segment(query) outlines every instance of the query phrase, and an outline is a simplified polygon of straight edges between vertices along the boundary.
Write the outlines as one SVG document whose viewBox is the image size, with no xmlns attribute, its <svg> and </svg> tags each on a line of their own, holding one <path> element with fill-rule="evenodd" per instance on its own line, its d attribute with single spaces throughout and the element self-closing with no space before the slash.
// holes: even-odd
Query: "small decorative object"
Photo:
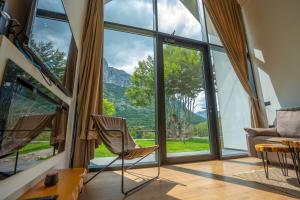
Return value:
<svg viewBox="0 0 300 200">
<path fill-rule="evenodd" d="M 58 172 L 56 171 L 52 171 L 54 172 L 51 172 L 47 174 L 45 179 L 44 184 L 46 187 L 52 186 L 57 184 L 58 180 Z"/>
</svg>

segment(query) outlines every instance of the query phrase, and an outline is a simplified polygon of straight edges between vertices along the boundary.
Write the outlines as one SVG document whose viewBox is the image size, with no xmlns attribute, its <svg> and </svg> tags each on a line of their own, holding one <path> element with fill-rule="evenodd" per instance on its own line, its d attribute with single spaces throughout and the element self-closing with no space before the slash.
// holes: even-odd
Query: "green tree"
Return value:
<svg viewBox="0 0 300 200">
<path fill-rule="evenodd" d="M 103 103 L 104 115 L 107 116 L 114 116 L 116 112 L 116 109 L 114 103 L 111 102 L 107 99 L 103 99 Z"/>
<path fill-rule="evenodd" d="M 126 90 L 125 94 L 128 98 L 130 101 L 132 105 L 137 106 L 145 107 L 151 105 L 153 101 L 154 97 L 154 70 L 153 66 L 154 62 L 152 57 L 148 56 L 147 60 L 140 61 L 131 78 L 132 85 Z"/>
<path fill-rule="evenodd" d="M 170 137 L 182 137 L 182 135 L 188 135 L 192 133 L 192 122 L 195 115 L 194 110 L 196 106 L 196 98 L 201 91 L 203 91 L 203 78 L 201 69 L 202 63 L 202 54 L 195 50 L 175 47 L 176 46 L 168 45 L 164 47 L 164 62 L 165 94 L 167 125 Z M 140 61 L 131 78 L 132 85 L 127 89 L 125 94 L 133 105 L 145 107 L 151 105 L 154 99 L 154 75 L 153 58 L 149 56 L 146 60 Z"/>
<path fill-rule="evenodd" d="M 170 45 L 169 45 L 164 48 L 164 65 L 165 87 L 165 94 L 167 124 L 169 128 L 169 132 L 168 134 L 174 137 L 190 136 L 192 131 L 192 127 L 191 127 L 194 115 L 194 111 L 196 104 L 196 98 L 201 91 L 203 91 L 203 83 L 201 67 L 202 65 L 202 55 L 197 51 L 192 49 L 180 48 Z"/>
<path fill-rule="evenodd" d="M 203 137 L 208 137 L 208 125 L 207 121 L 205 121 L 193 126 L 193 134 L 194 136 Z"/>
<path fill-rule="evenodd" d="M 30 44 L 32 48 L 36 51 L 41 58 L 44 63 L 46 63 L 46 65 L 50 67 L 51 70 L 62 82 L 64 77 L 66 65 L 67 62 L 65 53 L 59 50 L 60 49 L 55 49 L 53 43 L 51 42 L 45 42 L 41 41 L 37 43 L 36 44 L 35 40 L 31 40 Z"/>
</svg>

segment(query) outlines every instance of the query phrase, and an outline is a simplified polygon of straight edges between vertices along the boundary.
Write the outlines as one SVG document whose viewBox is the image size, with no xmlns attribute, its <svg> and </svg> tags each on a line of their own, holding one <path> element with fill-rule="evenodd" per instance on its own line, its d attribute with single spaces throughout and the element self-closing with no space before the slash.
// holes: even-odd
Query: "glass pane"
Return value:
<svg viewBox="0 0 300 200">
<path fill-rule="evenodd" d="M 244 128 L 249 127 L 251 123 L 249 101 L 248 96 L 236 75 L 230 62 L 229 59 L 225 53 L 220 51 L 212 51 L 212 61 L 215 72 L 216 83 L 216 87 L 218 103 L 219 121 L 222 135 L 221 139 L 222 143 L 222 150 L 223 156 L 237 154 L 245 153 L 247 149 L 245 133 L 244 132 Z"/>
<path fill-rule="evenodd" d="M 221 46 L 223 46 L 221 41 L 215 28 L 207 11 L 205 13 L 207 26 L 207 30 L 209 43 Z"/>
<path fill-rule="evenodd" d="M 127 1 L 121 0 L 107 0 L 105 1 L 104 12 L 104 20 L 110 22 L 132 26 L 147 29 L 154 30 L 154 22 L 153 5 L 153 1 L 151 0 L 125 0 Z"/>
<path fill-rule="evenodd" d="M 158 28 L 160 32 L 166 33 L 197 40 L 206 41 L 205 34 L 203 15 L 203 5 L 201 0 L 158 0 Z"/>
<path fill-rule="evenodd" d="M 107 116 L 114 116 L 126 118 L 129 130 L 131 135 L 137 144 L 143 147 L 154 145 L 156 136 L 155 119 L 154 74 L 154 39 L 150 37 L 109 30 L 105 30 L 104 37 L 104 114 Z M 102 144 L 96 151 L 96 158 L 92 161 L 92 165 L 104 165 L 111 161 L 114 155 L 107 150 Z M 145 158 L 144 162 L 151 162 L 155 161 L 155 155 Z"/>
<path fill-rule="evenodd" d="M 40 9 L 48 10 L 49 11 L 61 13 L 65 14 L 64 6 L 62 0 L 38 0 L 37 8 Z"/>
<path fill-rule="evenodd" d="M 183 156 L 199 154 L 206 154 L 210 151 L 207 113 L 206 98 L 204 85 L 203 66 L 203 55 L 201 51 L 179 47 L 173 45 L 165 44 L 163 49 L 164 61 L 164 72 L 166 119 L 167 145 L 167 156 Z"/>
<path fill-rule="evenodd" d="M 64 77 L 67 63 L 72 36 L 72 31 L 71 33 L 70 27 L 68 23 L 62 21 L 49 19 L 38 17 L 36 17 L 33 23 L 32 32 L 30 40 L 30 46 L 32 50 L 34 50 L 41 59 L 49 68 L 52 73 L 55 74 L 58 79 L 62 81 Z"/>
</svg>

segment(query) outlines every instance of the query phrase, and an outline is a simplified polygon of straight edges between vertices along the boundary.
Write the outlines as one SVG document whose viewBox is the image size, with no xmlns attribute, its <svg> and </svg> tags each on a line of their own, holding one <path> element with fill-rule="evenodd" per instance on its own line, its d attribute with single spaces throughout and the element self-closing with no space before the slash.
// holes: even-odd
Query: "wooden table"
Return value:
<svg viewBox="0 0 300 200">
<path fill-rule="evenodd" d="M 291 154 L 292 159 L 294 167 L 297 177 L 299 183 L 300 185 L 300 157 L 299 153 L 300 149 L 300 140 L 298 139 L 287 139 L 282 142 L 282 144 L 287 145 Z"/>
<path fill-rule="evenodd" d="M 62 200 L 76 200 L 82 188 L 84 179 L 86 175 L 86 169 L 82 168 L 75 168 L 71 169 L 67 169 L 59 170 L 59 180 L 57 184 L 55 186 L 47 187 L 44 186 L 44 179 L 37 183 L 34 187 L 29 190 L 18 199 L 29 199 L 41 197 L 53 196 L 58 195 L 57 199 Z"/>
<path fill-rule="evenodd" d="M 279 163 L 283 174 L 284 176 L 288 176 L 288 171 L 287 156 L 286 154 L 290 152 L 288 146 L 283 144 L 256 144 L 255 147 L 256 151 L 261 154 L 261 156 L 265 172 L 266 177 L 268 180 L 269 176 L 269 166 L 268 153 L 271 152 L 276 153 L 278 158 Z"/>
</svg>

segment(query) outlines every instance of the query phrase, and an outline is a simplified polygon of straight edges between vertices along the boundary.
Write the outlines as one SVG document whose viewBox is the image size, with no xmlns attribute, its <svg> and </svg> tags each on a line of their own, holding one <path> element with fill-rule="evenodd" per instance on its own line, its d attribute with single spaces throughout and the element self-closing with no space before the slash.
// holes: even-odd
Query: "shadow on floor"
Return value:
<svg viewBox="0 0 300 200">
<path fill-rule="evenodd" d="M 223 160 L 223 162 L 234 163 L 244 165 L 260 166 L 262 166 L 263 165 L 260 159 L 260 162 L 259 160 L 256 162 L 249 162 L 237 160 Z"/>
<path fill-rule="evenodd" d="M 250 181 L 245 180 L 228 176 L 218 175 L 220 174 L 215 174 L 210 172 L 206 172 L 193 169 L 190 169 L 182 167 L 170 165 L 171 166 L 163 166 L 168 169 L 185 173 L 203 177 L 212 179 L 229 183 L 247 187 L 260 190 L 278 194 L 287 196 L 295 198 L 296 197 L 279 191 L 279 188 L 282 190 L 281 186 L 276 188 L 277 187 L 270 188 L 264 185 Z"/>
<path fill-rule="evenodd" d="M 112 200 L 118 200 L 122 199 L 131 200 L 136 200 L 135 194 L 142 192 L 144 197 L 144 198 L 139 195 L 138 200 L 154 199 L 162 198 L 165 200 L 180 200 L 166 194 L 171 190 L 178 185 L 185 186 L 166 179 L 158 179 L 148 183 L 152 185 L 148 188 L 148 184 L 140 190 L 139 190 L 132 194 L 126 197 L 121 193 L 121 174 L 114 172 L 106 172 L 93 179 L 91 182 L 84 186 L 82 192 L 79 197 L 79 200 L 84 200 L 89 199 L 87 200 L 99 199 L 103 200 L 107 199 Z M 125 186 L 126 190 L 127 190 L 152 178 L 152 177 L 144 175 L 140 173 L 133 172 L 129 172 L 130 179 L 125 177 Z M 106 187 L 109 185 L 111 187 Z"/>
</svg>

